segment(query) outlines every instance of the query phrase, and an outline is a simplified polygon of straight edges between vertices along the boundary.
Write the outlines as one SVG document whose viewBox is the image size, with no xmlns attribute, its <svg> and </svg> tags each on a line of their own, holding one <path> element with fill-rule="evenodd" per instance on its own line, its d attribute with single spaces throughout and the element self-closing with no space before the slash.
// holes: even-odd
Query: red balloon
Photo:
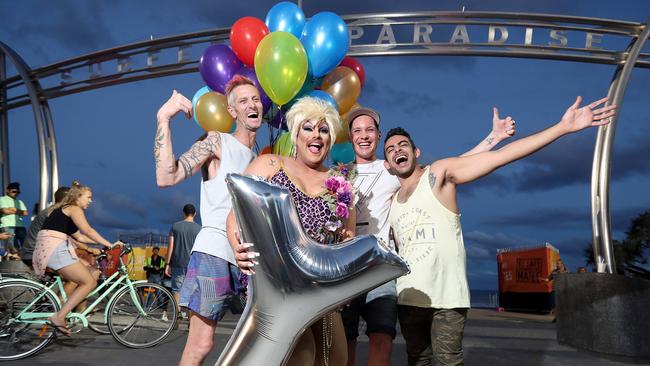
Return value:
<svg viewBox="0 0 650 366">
<path fill-rule="evenodd" d="M 230 37 L 230 41 L 231 47 L 236 56 L 246 65 L 250 67 L 254 67 L 254 58 L 256 49 L 261 40 L 268 34 L 270 33 L 268 27 L 260 20 L 254 17 L 243 17 L 236 21 L 231 28 Z"/>
<path fill-rule="evenodd" d="M 261 150 L 260 155 L 268 154 L 272 154 L 273 153 L 271 144 L 262 149 L 262 152 Z"/>
<path fill-rule="evenodd" d="M 361 87 L 363 87 L 365 80 L 365 72 L 363 67 L 359 61 L 352 57 L 348 56 L 346 56 L 341 62 L 339 66 L 342 66 L 347 67 L 351 69 L 358 75 L 360 82 Z"/>
</svg>

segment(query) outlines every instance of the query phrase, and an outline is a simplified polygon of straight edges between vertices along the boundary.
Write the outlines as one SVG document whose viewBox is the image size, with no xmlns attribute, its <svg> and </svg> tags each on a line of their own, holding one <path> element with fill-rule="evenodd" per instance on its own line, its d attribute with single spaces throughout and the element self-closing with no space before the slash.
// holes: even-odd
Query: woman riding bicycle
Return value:
<svg viewBox="0 0 650 366">
<path fill-rule="evenodd" d="M 75 290 L 71 293 L 59 312 L 52 315 L 49 319 L 50 324 L 63 334 L 70 335 L 70 331 L 65 322 L 66 316 L 96 287 L 97 283 L 86 266 L 77 258 L 71 238 L 85 244 L 100 244 L 109 248 L 122 243 L 118 241 L 113 244 L 106 240 L 95 230 L 87 222 L 84 212 L 92 201 L 92 192 L 90 188 L 75 181 L 67 195 L 62 202 L 56 205 L 38 233 L 33 259 L 34 272 L 38 275 L 43 275 L 47 268 L 57 271 L 63 279 L 78 284 Z"/>
</svg>

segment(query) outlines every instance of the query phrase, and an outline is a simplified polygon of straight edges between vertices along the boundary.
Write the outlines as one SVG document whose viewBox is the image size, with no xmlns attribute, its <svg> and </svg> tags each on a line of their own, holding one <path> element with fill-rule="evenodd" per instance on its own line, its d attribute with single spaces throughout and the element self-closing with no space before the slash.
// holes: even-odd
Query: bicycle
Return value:
<svg viewBox="0 0 650 366">
<path fill-rule="evenodd" d="M 171 333 L 177 320 L 177 306 L 172 294 L 161 285 L 144 281 L 131 281 L 122 257 L 132 251 L 131 245 L 125 244 L 120 252 L 118 270 L 89 294 L 86 299 L 90 304 L 83 311 L 68 314 L 67 319 L 71 329 L 76 326 L 89 327 L 88 316 L 106 298 L 111 294 L 103 314 L 104 319 L 103 323 L 108 325 L 108 330 L 117 342 L 131 348 L 144 348 L 154 346 L 162 342 Z M 56 336 L 56 330 L 47 323 L 49 317 L 61 309 L 61 301 L 55 292 L 57 289 L 63 300 L 67 301 L 61 278 L 56 275 L 50 285 L 23 278 L 3 278 L 0 282 L 0 361 L 24 358 L 36 353 L 48 345 Z M 146 306 L 146 296 L 158 296 Z M 166 310 L 168 321 L 163 321 L 163 314 Z"/>
</svg>

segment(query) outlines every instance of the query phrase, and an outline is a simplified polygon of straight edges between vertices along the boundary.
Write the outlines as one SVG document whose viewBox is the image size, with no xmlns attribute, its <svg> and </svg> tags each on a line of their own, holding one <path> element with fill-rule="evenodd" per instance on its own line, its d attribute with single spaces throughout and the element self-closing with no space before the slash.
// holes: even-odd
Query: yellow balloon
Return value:
<svg viewBox="0 0 650 366">
<path fill-rule="evenodd" d="M 337 67 L 324 77 L 321 89 L 333 96 L 337 103 L 339 108 L 339 114 L 343 114 L 349 111 L 356 102 L 361 92 L 361 85 L 358 75 L 351 69 L 347 67 Z"/>
<path fill-rule="evenodd" d="M 232 129 L 233 122 L 233 118 L 228 111 L 228 107 L 227 98 L 222 94 L 215 92 L 208 92 L 201 96 L 198 100 L 195 107 L 197 120 L 199 124 L 206 132 L 211 131 L 217 131 L 227 133 Z"/>
<path fill-rule="evenodd" d="M 350 141 L 349 140 L 349 130 L 348 117 L 351 112 L 357 109 L 362 108 L 360 104 L 356 103 L 346 113 L 342 114 L 340 119 L 341 121 L 341 129 L 337 130 L 336 140 L 336 144 Z"/>
<path fill-rule="evenodd" d="M 295 147 L 291 139 L 290 132 L 284 132 L 276 141 L 273 146 L 273 153 L 278 155 L 285 156 L 292 156 L 295 150 Z"/>
<path fill-rule="evenodd" d="M 255 71 L 260 84 L 270 99 L 278 105 L 284 105 L 292 99 L 300 90 L 306 78 L 308 66 L 307 56 L 304 48 L 300 41 L 291 33 L 280 31 L 275 31 L 264 37 L 257 47 L 254 60 Z"/>
</svg>

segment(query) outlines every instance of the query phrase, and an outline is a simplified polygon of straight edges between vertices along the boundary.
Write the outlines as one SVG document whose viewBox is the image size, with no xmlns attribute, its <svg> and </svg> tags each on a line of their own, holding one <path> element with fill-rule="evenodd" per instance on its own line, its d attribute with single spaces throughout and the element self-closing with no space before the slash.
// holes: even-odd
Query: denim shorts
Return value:
<svg viewBox="0 0 650 366">
<path fill-rule="evenodd" d="M 171 270 L 171 286 L 172 292 L 179 293 L 181 290 L 184 281 L 186 276 L 186 268 L 180 268 L 172 267 Z"/>
<path fill-rule="evenodd" d="M 60 269 L 75 263 L 79 260 L 74 258 L 67 247 L 72 245 L 66 240 L 60 243 L 54 250 L 48 261 L 47 266 L 49 268 L 56 271 Z"/>
<path fill-rule="evenodd" d="M 357 339 L 359 332 L 359 320 L 361 316 L 364 319 L 367 325 L 365 334 L 378 333 L 389 335 L 394 339 L 396 335 L 396 328 L 398 311 L 397 310 L 397 298 L 394 296 L 384 296 L 376 298 L 367 303 L 365 294 L 354 299 L 348 306 L 344 307 L 341 313 L 347 340 L 349 341 Z"/>
</svg>

